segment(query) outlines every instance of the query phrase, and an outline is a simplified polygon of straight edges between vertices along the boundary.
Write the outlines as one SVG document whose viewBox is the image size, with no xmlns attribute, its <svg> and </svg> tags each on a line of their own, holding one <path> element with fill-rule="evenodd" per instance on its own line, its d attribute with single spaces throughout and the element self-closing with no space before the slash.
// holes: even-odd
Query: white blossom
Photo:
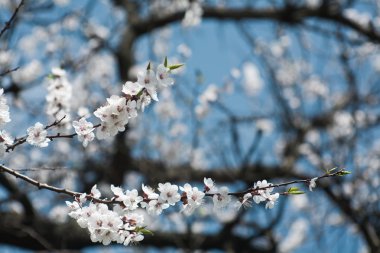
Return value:
<svg viewBox="0 0 380 253">
<path fill-rule="evenodd" d="M 128 81 L 123 85 L 122 90 L 122 92 L 127 95 L 135 96 L 136 95 L 145 87 L 138 82 L 132 82 Z"/>
<path fill-rule="evenodd" d="M 140 233 L 131 233 L 126 239 L 124 243 L 125 246 L 128 246 L 129 244 L 138 242 L 143 240 L 144 238 L 144 236 Z"/>
<path fill-rule="evenodd" d="M 279 194 L 278 193 L 272 194 L 271 193 L 273 190 L 272 184 L 267 182 L 268 181 L 264 180 L 262 181 L 258 181 L 254 186 L 255 190 L 256 188 L 256 193 L 254 194 L 253 199 L 254 200 L 256 204 L 258 204 L 265 201 L 267 202 L 265 207 L 271 209 L 273 208 L 275 203 L 279 196 Z"/>
<path fill-rule="evenodd" d="M 82 118 L 78 121 L 73 121 L 73 126 L 75 130 L 75 131 L 78 135 L 78 138 L 82 143 L 84 147 L 87 147 L 88 143 L 92 141 L 94 139 L 95 135 L 93 132 L 94 128 L 92 123 L 87 121 L 85 118 Z"/>
<path fill-rule="evenodd" d="M 167 182 L 167 183 L 164 184 L 160 183 L 159 184 L 158 190 L 160 191 L 160 198 L 165 201 L 170 205 L 176 205 L 174 204 L 180 200 L 180 198 L 181 198 L 179 193 L 178 192 L 178 187 L 177 185 L 173 185 Z"/>
<path fill-rule="evenodd" d="M 189 27 L 196 26 L 200 24 L 202 19 L 201 18 L 203 14 L 203 10 L 200 1 L 194 1 L 190 3 L 189 7 L 185 13 L 185 15 L 182 21 L 182 25 L 185 27 Z"/>
<path fill-rule="evenodd" d="M 13 144 L 13 140 L 11 136 L 4 130 L 0 131 L 0 158 L 3 158 L 6 152 L 7 146 Z"/>
<path fill-rule="evenodd" d="M 149 201 L 148 205 L 146 206 L 148 213 L 152 214 L 159 215 L 161 214 L 163 210 L 169 208 L 170 205 L 164 200 L 160 197 L 157 199 L 156 199 Z"/>
<path fill-rule="evenodd" d="M 125 198 L 123 201 L 123 202 L 126 207 L 126 209 L 131 210 L 135 210 L 138 206 L 138 204 L 144 199 L 140 196 L 138 196 L 138 193 L 136 189 L 132 189 L 134 190 L 127 190 L 125 194 L 126 197 Z"/>
<path fill-rule="evenodd" d="M 91 196 L 95 198 L 99 198 L 101 197 L 101 193 L 100 192 L 97 188 L 97 185 L 94 185 L 91 189 Z"/>
<path fill-rule="evenodd" d="M 65 70 L 58 68 L 53 68 L 51 71 L 51 76 L 48 80 L 47 87 L 48 93 L 46 97 L 47 105 L 46 109 L 46 113 L 51 116 L 55 119 L 60 119 L 66 117 L 59 123 L 66 124 L 70 122 L 70 112 L 72 101 L 71 102 L 72 96 L 72 87 L 67 78 Z M 68 128 L 71 126 L 67 125 L 66 127 Z"/>
<path fill-rule="evenodd" d="M 126 106 L 126 99 L 123 97 L 121 97 L 114 95 L 107 99 L 107 104 L 97 109 L 94 113 L 95 116 L 99 118 L 102 122 L 100 126 L 97 131 L 97 135 L 98 139 L 103 139 L 111 137 L 116 135 L 120 131 L 125 131 L 125 126 L 128 122 L 128 114 Z"/>
<path fill-rule="evenodd" d="M 29 144 L 34 145 L 40 147 L 47 147 L 50 140 L 47 137 L 47 132 L 44 127 L 40 122 L 37 122 L 33 127 L 29 127 L 27 130 L 27 133 L 28 135 L 26 140 Z"/>
<path fill-rule="evenodd" d="M 205 191 L 208 192 L 212 192 L 216 190 L 216 187 L 214 181 L 210 178 L 204 178 Z"/>
<path fill-rule="evenodd" d="M 155 74 L 153 70 L 150 69 L 143 72 L 139 72 L 137 76 L 138 78 L 138 83 L 145 87 L 149 95 L 153 100 L 158 101 L 157 92 L 157 86 L 158 82 Z"/>
<path fill-rule="evenodd" d="M 161 86 L 166 87 L 170 86 L 174 84 L 174 79 L 169 76 L 169 73 L 170 69 L 166 67 L 162 64 L 159 64 L 157 68 L 156 79 L 157 77 L 158 82 Z"/>
<path fill-rule="evenodd" d="M 11 120 L 10 118 L 9 107 L 7 104 L 6 98 L 4 96 L 4 89 L 1 88 L 0 91 L 0 126 L 4 125 L 6 123 L 10 122 Z"/>
<path fill-rule="evenodd" d="M 243 205 L 245 207 L 249 207 L 251 206 L 251 202 L 250 199 L 252 199 L 252 194 L 250 193 L 246 193 L 242 198 L 238 200 L 235 204 L 236 209 L 240 209 Z"/>
<path fill-rule="evenodd" d="M 214 194 L 213 199 L 214 206 L 214 210 L 219 209 L 225 207 L 230 203 L 231 199 L 230 195 L 228 195 L 229 191 L 227 187 L 226 188 L 225 186 L 220 188 L 218 193 Z"/>
<path fill-rule="evenodd" d="M 137 108 L 141 110 L 143 113 L 146 106 L 147 107 L 151 102 L 151 96 L 147 95 L 144 92 L 140 97 L 138 101 L 137 102 Z"/>
<path fill-rule="evenodd" d="M 128 114 L 128 118 L 134 118 L 138 116 L 137 107 L 137 102 L 135 100 L 131 100 L 127 102 L 126 109 Z"/>
<path fill-rule="evenodd" d="M 247 94 L 251 96 L 256 95 L 260 92 L 263 86 L 263 81 L 260 74 L 259 70 L 256 66 L 256 65 L 250 62 L 246 62 L 248 63 L 244 63 L 243 67 L 244 83 L 244 88 Z"/>
<path fill-rule="evenodd" d="M 255 184 L 254 188 L 266 188 L 266 189 L 262 190 L 258 190 L 256 195 L 253 196 L 253 200 L 254 200 L 256 204 L 259 204 L 261 202 L 266 200 L 267 195 L 271 193 L 273 189 L 274 188 L 267 188 L 265 187 L 268 187 L 272 184 L 270 184 L 265 180 L 261 181 L 259 181 Z"/>
<path fill-rule="evenodd" d="M 205 198 L 205 193 L 201 191 L 199 191 L 197 187 L 191 187 L 191 185 L 187 183 L 182 187 L 179 188 L 186 193 L 186 201 L 184 205 L 183 212 L 187 215 L 191 215 L 194 211 L 197 208 L 202 205 L 203 201 L 204 196 Z"/>
<path fill-rule="evenodd" d="M 316 176 L 314 179 L 313 177 L 310 181 L 309 186 L 309 190 L 312 191 L 314 190 L 312 189 L 316 187 L 316 182 L 318 178 Z"/>
<path fill-rule="evenodd" d="M 43 64 L 38 60 L 34 59 L 27 64 L 23 66 L 17 71 L 11 73 L 13 79 L 16 83 L 21 84 L 25 84 L 30 83 L 36 80 L 40 76 L 44 69 Z M 35 50 L 34 45 L 31 51 Z M 25 40 L 29 37 L 25 36 L 24 38 Z M 29 44 L 31 40 L 28 40 Z M 22 41 L 21 39 L 20 42 Z"/>
<path fill-rule="evenodd" d="M 279 197 L 279 193 L 274 193 L 276 194 L 268 194 L 267 197 L 267 202 L 265 208 L 268 209 L 268 208 L 271 209 L 273 208 L 276 201 Z"/>
<path fill-rule="evenodd" d="M 146 187 L 143 183 L 142 185 L 142 189 L 144 193 L 148 199 L 158 199 L 159 195 L 156 193 L 154 191 L 151 187 L 147 186 Z"/>
</svg>

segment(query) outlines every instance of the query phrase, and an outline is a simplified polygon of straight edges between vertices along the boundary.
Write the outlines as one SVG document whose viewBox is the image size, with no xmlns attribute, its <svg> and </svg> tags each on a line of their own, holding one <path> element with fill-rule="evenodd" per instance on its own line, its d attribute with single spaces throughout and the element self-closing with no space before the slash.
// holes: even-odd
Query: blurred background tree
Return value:
<svg viewBox="0 0 380 253">
<path fill-rule="evenodd" d="M 14 136 L 22 136 L 35 121 L 50 122 L 63 113 L 73 119 L 90 114 L 112 94 L 117 94 L 125 80 L 136 80 L 136 73 L 146 67 L 148 60 L 159 64 L 167 55 L 171 63 L 184 62 L 186 67 L 176 72 L 176 85 L 159 94 L 160 101 L 149 108 L 112 141 L 93 141 L 85 150 L 77 139 L 56 140 L 44 150 L 25 145 L 18 147 L 3 159 L 4 164 L 40 181 L 87 193 L 94 184 L 107 193 L 111 184 L 140 189 L 141 183 L 152 185 L 162 182 L 202 184 L 204 177 L 211 177 L 217 184 L 240 190 L 252 186 L 255 181 L 264 179 L 274 182 L 315 177 L 334 167 L 345 167 L 352 172 L 351 176 L 318 182 L 316 190 L 303 195 L 284 198 L 271 210 L 265 210 L 263 205 L 239 209 L 227 208 L 221 213 L 213 213 L 211 205 L 202 207 L 190 218 L 175 210 L 167 210 L 164 216 L 146 218 L 154 236 L 148 236 L 141 244 L 128 247 L 106 246 L 109 251 L 161 251 L 296 252 L 380 252 L 380 138 L 379 122 L 380 118 L 380 46 L 380 3 L 375 0 L 235 0 L 126 0 L 102 1 L 38 0 L 32 1 L 0 0 L 0 23 L 8 22 L 0 35 L 0 81 L 11 109 L 12 122 L 6 128 Z M 0 250 L 77 251 L 95 252 L 106 247 L 91 243 L 88 233 L 67 217 L 66 197 L 47 191 L 43 191 L 0 173 Z M 66 70 L 72 91 L 68 105 L 63 106 L 60 113 L 49 113 L 46 101 L 48 76 L 52 68 L 59 66 Z"/>
</svg>

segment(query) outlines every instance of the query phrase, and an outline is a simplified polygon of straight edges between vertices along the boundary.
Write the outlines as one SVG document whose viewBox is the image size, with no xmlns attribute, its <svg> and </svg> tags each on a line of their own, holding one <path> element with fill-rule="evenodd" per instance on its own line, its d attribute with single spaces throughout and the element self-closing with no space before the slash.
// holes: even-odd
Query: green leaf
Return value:
<svg viewBox="0 0 380 253">
<path fill-rule="evenodd" d="M 147 70 L 150 70 L 151 68 L 151 63 L 149 61 L 147 68 Z"/>
<path fill-rule="evenodd" d="M 329 170 L 328 169 L 328 174 L 331 174 L 333 171 L 337 169 L 337 167 L 335 167 L 333 168 Z"/>
<path fill-rule="evenodd" d="M 149 230 L 144 227 L 138 227 L 137 229 L 136 227 L 136 232 L 139 232 L 145 235 L 154 235 L 152 231 Z"/>
<path fill-rule="evenodd" d="M 173 64 L 175 65 L 170 65 L 168 68 L 171 70 L 177 69 L 185 65 L 183 64 Z"/>
<path fill-rule="evenodd" d="M 288 189 L 287 193 L 293 195 L 304 194 L 304 192 L 298 189 L 300 188 L 297 187 L 292 187 Z"/>
<path fill-rule="evenodd" d="M 343 176 L 351 174 L 351 172 L 349 171 L 344 170 L 340 171 L 336 174 L 339 176 Z"/>
<path fill-rule="evenodd" d="M 164 64 L 165 68 L 166 67 L 168 66 L 167 57 L 165 57 Z"/>
<path fill-rule="evenodd" d="M 143 90 L 142 88 L 136 96 L 139 98 L 142 94 L 144 91 L 144 87 Z"/>
</svg>

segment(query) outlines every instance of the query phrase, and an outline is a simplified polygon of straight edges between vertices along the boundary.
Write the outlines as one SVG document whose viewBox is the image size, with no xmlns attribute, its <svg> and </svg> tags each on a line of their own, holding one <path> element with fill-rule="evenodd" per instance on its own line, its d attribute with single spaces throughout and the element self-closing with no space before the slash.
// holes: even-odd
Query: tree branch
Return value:
<svg viewBox="0 0 380 253">
<path fill-rule="evenodd" d="M 203 7 L 203 18 L 208 19 L 239 21 L 246 20 L 276 20 L 284 23 L 293 24 L 297 24 L 310 18 L 318 18 L 324 20 L 333 22 L 350 28 L 360 34 L 377 43 L 380 43 L 380 34 L 374 30 L 372 25 L 364 26 L 355 21 L 344 16 L 341 11 L 322 5 L 320 8 L 302 7 L 294 7 L 286 6 L 282 8 L 264 8 L 260 9 L 248 8 L 233 8 Z M 180 21 L 183 19 L 185 12 L 181 11 L 166 15 L 167 16 L 153 16 L 143 19 L 138 19 L 130 24 L 133 31 L 139 36 L 143 35 L 169 24 Z"/>
<path fill-rule="evenodd" d="M 16 17 L 20 9 L 24 4 L 24 0 L 21 0 L 19 4 L 14 11 L 11 17 L 5 24 L 5 25 L 0 32 L 0 38 L 9 28 L 10 30 L 10 28 Z"/>
</svg>

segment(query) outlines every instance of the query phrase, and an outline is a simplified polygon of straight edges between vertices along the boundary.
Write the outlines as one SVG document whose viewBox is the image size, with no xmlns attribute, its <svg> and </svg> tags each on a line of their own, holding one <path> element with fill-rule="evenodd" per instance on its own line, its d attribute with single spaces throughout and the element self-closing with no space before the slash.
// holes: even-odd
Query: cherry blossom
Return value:
<svg viewBox="0 0 380 253">
<path fill-rule="evenodd" d="M 251 206 L 251 202 L 250 199 L 252 199 L 252 194 L 250 193 L 245 193 L 247 194 L 243 194 L 245 195 L 237 201 L 234 206 L 235 206 L 236 209 L 240 209 L 243 205 L 245 207 L 249 207 Z"/>
<path fill-rule="evenodd" d="M 0 126 L 4 125 L 6 123 L 10 122 L 11 120 L 10 118 L 9 107 L 7 104 L 6 98 L 2 95 L 4 95 L 4 89 L 1 88 L 0 91 Z"/>
<path fill-rule="evenodd" d="M 216 210 L 225 207 L 229 204 L 231 200 L 231 196 L 228 195 L 229 191 L 227 187 L 225 186 L 224 186 L 220 188 L 218 193 L 217 193 L 213 196 L 214 210 Z"/>
<path fill-rule="evenodd" d="M 46 109 L 46 113 L 56 119 L 60 118 L 65 117 L 62 123 L 66 124 L 66 123 L 70 122 L 70 112 L 72 101 L 71 102 L 72 96 L 72 87 L 68 80 L 66 75 L 66 71 L 60 68 L 53 68 L 51 71 L 51 75 L 48 79 L 47 87 L 48 93 L 46 97 L 47 104 Z"/>
<path fill-rule="evenodd" d="M 214 181 L 210 178 L 204 178 L 205 190 L 205 192 L 212 192 L 216 190 L 217 190 L 215 186 Z"/>
<path fill-rule="evenodd" d="M 125 126 L 128 122 L 128 114 L 126 108 L 126 99 L 123 97 L 121 97 L 114 95 L 107 99 L 107 104 L 97 109 L 94 113 L 95 116 L 99 118 L 102 122 L 101 127 L 97 130 L 98 136 L 97 134 L 98 139 L 102 139 L 111 137 L 115 135 L 120 131 L 125 131 Z"/>
<path fill-rule="evenodd" d="M 191 215 L 194 211 L 197 208 L 202 205 L 203 201 L 204 196 L 205 198 L 205 193 L 201 191 L 199 191 L 197 187 L 191 187 L 191 185 L 187 183 L 182 187 L 179 188 L 184 192 L 183 195 L 187 199 L 184 201 L 183 212 L 187 215 Z"/>
<path fill-rule="evenodd" d="M 12 138 L 5 130 L 1 130 L 0 133 L 0 158 L 3 158 L 5 154 L 7 146 L 7 145 L 11 145 L 13 143 L 13 139 Z"/>
<path fill-rule="evenodd" d="M 273 195 L 269 194 L 267 196 L 267 202 L 265 207 L 267 210 L 267 208 L 271 209 L 273 208 L 276 201 L 279 197 L 279 193 L 274 193 L 276 194 L 271 194 Z"/>
<path fill-rule="evenodd" d="M 123 85 L 122 90 L 122 92 L 127 95 L 134 96 L 138 94 L 138 93 L 145 87 L 138 82 L 134 82 L 128 81 Z"/>
<path fill-rule="evenodd" d="M 163 210 L 169 208 L 170 205 L 161 197 L 157 198 L 159 199 L 156 199 L 149 201 L 148 205 L 144 205 L 146 208 L 148 212 L 148 213 L 152 214 L 159 215 L 161 214 Z"/>
<path fill-rule="evenodd" d="M 180 200 L 180 195 L 178 192 L 178 186 L 176 185 L 172 185 L 172 184 L 167 182 L 167 183 L 164 184 L 160 183 L 159 184 L 158 190 L 162 193 L 160 193 L 160 199 L 161 197 L 163 201 L 168 201 L 166 202 L 170 205 L 173 205 Z"/>
<path fill-rule="evenodd" d="M 37 122 L 33 127 L 29 127 L 27 130 L 28 135 L 26 141 L 30 144 L 39 147 L 47 147 L 50 140 L 47 138 L 47 134 L 48 134 L 43 125 L 39 122 Z"/>
<path fill-rule="evenodd" d="M 147 186 L 146 187 L 143 183 L 142 185 L 142 189 L 146 197 L 146 198 L 151 199 L 158 199 L 159 195 L 156 193 L 154 191 L 151 187 Z"/>
<path fill-rule="evenodd" d="M 196 26 L 200 24 L 202 19 L 201 18 L 203 14 L 203 10 L 201 4 L 199 0 L 198 0 L 190 3 L 189 7 L 186 12 L 183 20 L 182 21 L 182 25 L 186 27 Z"/>
<path fill-rule="evenodd" d="M 256 204 L 258 204 L 263 201 L 265 201 L 267 197 L 273 190 L 273 188 L 268 188 L 264 190 L 258 190 L 256 195 L 253 196 L 253 200 L 254 200 Z M 265 188 L 270 186 L 272 184 L 270 184 L 265 180 L 261 181 L 258 181 L 254 186 L 254 188 Z"/>
<path fill-rule="evenodd" d="M 316 176 L 314 179 L 313 177 L 310 181 L 309 186 L 309 190 L 312 191 L 314 190 L 312 189 L 316 187 L 316 182 L 318 178 Z"/>
<path fill-rule="evenodd" d="M 155 74 L 153 70 L 149 69 L 143 72 L 139 72 L 137 76 L 138 78 L 138 83 L 139 83 L 145 87 L 149 95 L 153 100 L 158 101 L 157 92 L 157 86 L 158 82 Z"/>
<path fill-rule="evenodd" d="M 162 64 L 161 64 L 157 67 L 157 71 L 156 75 L 158 82 L 161 86 L 166 87 L 170 86 L 174 84 L 174 79 L 170 77 L 169 78 L 169 73 L 170 69 L 166 67 Z"/>
<path fill-rule="evenodd" d="M 138 206 L 138 204 L 144 199 L 140 196 L 138 196 L 138 193 L 136 189 L 132 189 L 134 190 L 127 190 L 125 194 L 126 197 L 125 198 L 123 201 L 123 202 L 126 207 L 126 209 L 130 210 L 134 210 L 139 207 Z"/>
<path fill-rule="evenodd" d="M 82 143 L 84 147 L 87 147 L 88 143 L 92 141 L 94 139 L 95 135 L 93 132 L 94 130 L 93 124 L 92 123 L 87 121 L 85 118 L 82 118 L 78 121 L 73 121 L 73 126 L 75 130 L 75 131 L 78 135 L 78 138 Z"/>
</svg>

